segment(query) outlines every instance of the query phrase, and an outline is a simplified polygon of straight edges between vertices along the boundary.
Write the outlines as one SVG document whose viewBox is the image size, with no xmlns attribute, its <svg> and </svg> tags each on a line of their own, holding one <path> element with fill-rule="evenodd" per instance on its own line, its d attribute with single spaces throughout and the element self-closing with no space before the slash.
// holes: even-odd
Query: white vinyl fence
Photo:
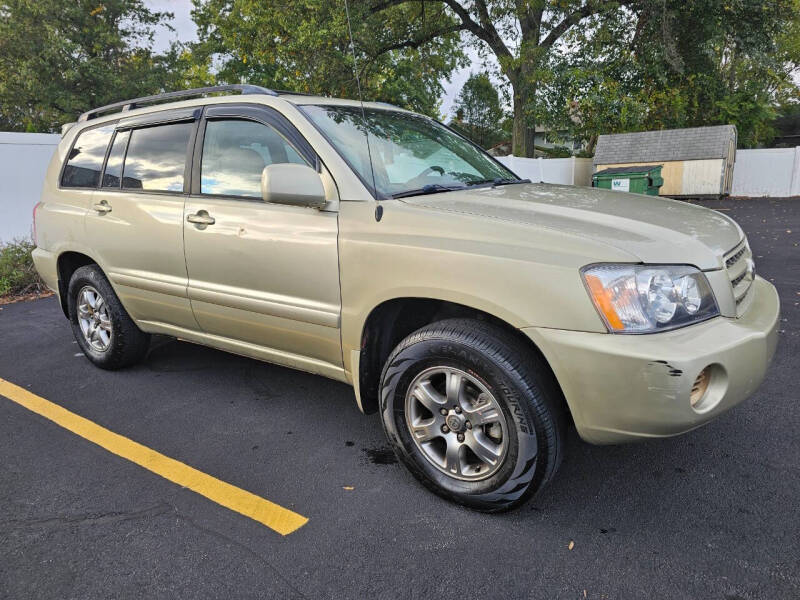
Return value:
<svg viewBox="0 0 800 600">
<path fill-rule="evenodd" d="M 800 147 L 781 149 L 738 150 L 736 156 L 733 184 L 731 195 L 751 197 L 779 197 L 800 196 Z M 591 159 L 586 158 L 536 159 L 508 156 L 497 159 L 518 175 L 534 182 L 555 183 L 590 187 L 593 170 Z"/>
<path fill-rule="evenodd" d="M 39 200 L 46 169 L 61 136 L 55 134 L 8 133 L 0 132 L 0 243 L 31 235 L 32 208 Z M 732 195 L 737 196 L 768 197 L 800 196 L 800 147 L 787 149 L 738 150 L 736 157 Z M 531 181 L 584 186 L 590 186 L 593 169 L 591 159 L 585 158 L 535 159 L 507 156 L 497 158 L 518 175 Z"/>
<path fill-rule="evenodd" d="M 33 206 L 39 201 L 45 174 L 50 160 L 60 140 L 60 135 L 52 134 L 14 133 L 0 132 L 0 242 L 8 242 L 16 238 L 31 236 Z"/>
<path fill-rule="evenodd" d="M 800 196 L 800 147 L 773 149 L 737 150 L 734 169 L 733 186 L 731 195 L 736 196 L 761 197 L 777 197 Z"/>
<path fill-rule="evenodd" d="M 592 160 L 588 158 L 557 158 L 553 159 L 516 157 L 512 155 L 498 158 L 499 161 L 509 168 L 520 177 L 529 179 L 533 182 L 540 182 L 581 186 L 591 186 L 592 180 Z"/>
</svg>

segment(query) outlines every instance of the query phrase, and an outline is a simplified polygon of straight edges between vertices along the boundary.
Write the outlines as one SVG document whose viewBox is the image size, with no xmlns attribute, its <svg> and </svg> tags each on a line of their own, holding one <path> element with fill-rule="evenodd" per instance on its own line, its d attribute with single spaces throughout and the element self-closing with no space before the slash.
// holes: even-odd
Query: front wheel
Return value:
<svg viewBox="0 0 800 600">
<path fill-rule="evenodd" d="M 445 498 L 481 510 L 492 512 L 508 509 L 522 503 L 553 476 L 561 460 L 565 425 L 563 401 L 551 374 L 529 348 L 508 332 L 485 322 L 465 319 L 450 319 L 427 326 L 411 334 L 399 344 L 387 360 L 381 381 L 381 414 L 385 432 L 398 457 L 425 486 Z"/>
</svg>

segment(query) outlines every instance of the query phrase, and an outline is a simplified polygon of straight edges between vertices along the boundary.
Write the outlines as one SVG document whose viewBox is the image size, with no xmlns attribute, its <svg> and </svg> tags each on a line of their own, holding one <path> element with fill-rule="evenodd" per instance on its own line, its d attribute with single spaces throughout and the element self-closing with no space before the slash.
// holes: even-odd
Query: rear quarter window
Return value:
<svg viewBox="0 0 800 600">
<path fill-rule="evenodd" d="M 100 175 L 107 148 L 114 130 L 114 125 L 109 125 L 82 131 L 77 137 L 71 149 L 62 175 L 61 186 L 69 188 L 96 188 L 99 183 Z"/>
</svg>

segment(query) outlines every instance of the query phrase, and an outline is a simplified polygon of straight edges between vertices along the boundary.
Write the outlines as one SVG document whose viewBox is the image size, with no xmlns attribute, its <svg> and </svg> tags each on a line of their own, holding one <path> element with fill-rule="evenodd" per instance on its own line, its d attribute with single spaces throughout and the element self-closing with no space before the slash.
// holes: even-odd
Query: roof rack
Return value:
<svg viewBox="0 0 800 600">
<path fill-rule="evenodd" d="M 278 95 L 275 91 L 264 87 L 246 84 L 231 84 L 176 91 L 131 99 L 107 105 L 82 113 L 78 119 L 78 123 L 95 118 L 102 113 L 108 113 L 118 108 L 121 113 L 146 105 L 173 99 L 204 95 L 213 93 L 237 91 L 244 95 L 249 94 L 264 94 L 274 96 Z"/>
<path fill-rule="evenodd" d="M 273 90 L 278 95 L 287 95 L 310 96 L 320 96 L 323 94 L 318 94 L 311 92 L 301 92 L 289 90 Z"/>
</svg>

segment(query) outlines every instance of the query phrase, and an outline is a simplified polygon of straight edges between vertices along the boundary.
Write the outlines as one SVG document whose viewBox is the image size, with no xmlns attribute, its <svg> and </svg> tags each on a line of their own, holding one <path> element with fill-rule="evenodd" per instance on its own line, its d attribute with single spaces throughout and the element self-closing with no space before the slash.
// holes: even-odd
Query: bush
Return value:
<svg viewBox="0 0 800 600">
<path fill-rule="evenodd" d="M 0 297 L 38 293 L 45 291 L 46 287 L 35 269 L 31 254 L 36 245 L 31 240 L 21 239 L 0 245 Z"/>
<path fill-rule="evenodd" d="M 568 158 L 572 156 L 572 152 L 569 148 L 561 146 L 548 147 L 542 146 L 535 146 L 535 150 L 540 152 L 546 154 L 548 158 Z"/>
</svg>

